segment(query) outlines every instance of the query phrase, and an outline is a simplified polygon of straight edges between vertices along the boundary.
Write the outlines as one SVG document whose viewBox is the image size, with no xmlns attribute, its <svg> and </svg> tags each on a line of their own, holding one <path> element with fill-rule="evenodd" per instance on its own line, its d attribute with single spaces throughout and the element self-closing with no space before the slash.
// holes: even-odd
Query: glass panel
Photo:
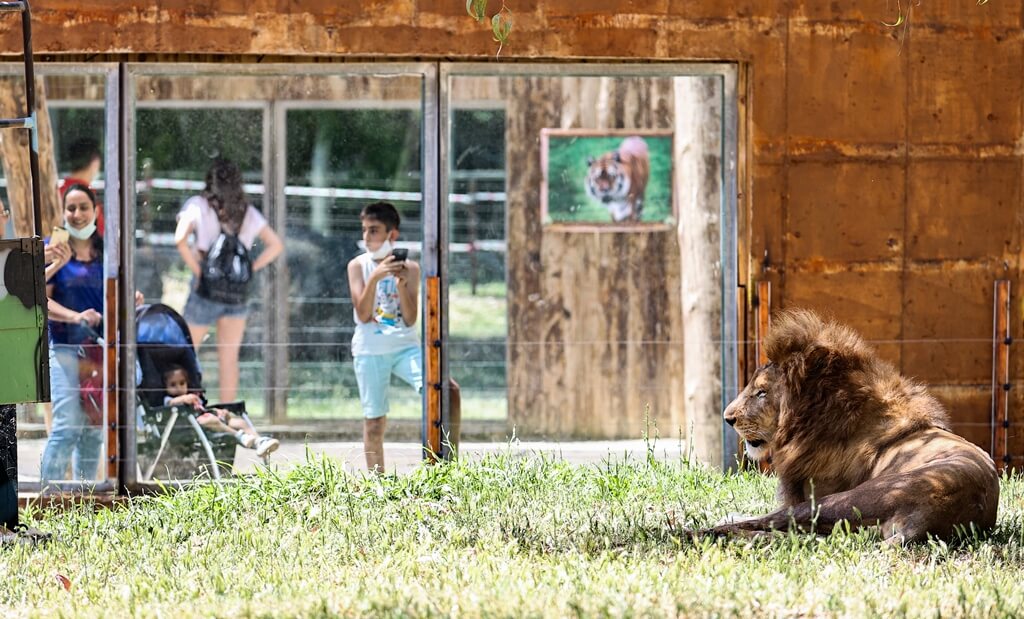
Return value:
<svg viewBox="0 0 1024 619">
<path fill-rule="evenodd" d="M 290 106 L 286 113 L 287 172 L 286 191 L 288 202 L 287 230 L 289 241 L 289 361 L 291 388 L 288 404 L 288 419 L 362 419 L 362 414 L 349 345 L 354 332 L 353 308 L 347 277 L 339 277 L 339 268 L 362 252 L 358 245 L 361 238 L 360 211 L 367 203 L 382 200 L 394 204 L 401 217 L 400 237 L 397 246 L 409 249 L 411 260 L 419 260 L 422 240 L 421 194 L 421 111 L 414 97 L 418 94 L 419 80 L 405 78 L 391 81 L 386 91 L 390 97 L 411 98 L 404 109 L 373 109 L 374 102 L 364 101 L 365 108 L 311 109 Z M 422 410 L 421 396 L 392 376 L 389 419 L 420 420 Z"/>
<path fill-rule="evenodd" d="M 18 406 L 18 469 L 20 490 L 35 490 L 44 476 L 49 489 L 73 487 L 82 482 L 97 483 L 107 479 L 106 433 L 102 431 L 106 402 L 101 340 L 104 334 L 102 317 L 106 315 L 103 238 L 105 105 L 107 76 L 102 73 L 89 74 L 37 65 L 37 84 L 47 113 L 40 115 L 39 142 L 44 235 L 49 237 L 53 226 L 97 225 L 91 239 L 68 241 L 70 261 L 54 272 L 47 294 L 67 308 L 61 320 L 50 320 L 50 383 L 52 404 L 30 404 Z M 6 238 L 33 235 L 27 140 L 7 140 L 2 152 L 4 178 L 0 195 L 13 214 L 10 223 L 1 231 Z M 24 116 L 24 82 L 20 66 L 3 68 L 10 77 L 0 77 L 0 115 L 5 117 Z M 76 205 L 76 213 L 65 220 L 62 195 L 77 183 L 91 188 L 92 196 L 76 190 L 68 194 L 69 203 Z M 81 312 L 94 312 L 97 322 L 87 329 L 70 321 Z M 27 138 L 27 131 L 5 133 L 5 138 L 20 134 Z"/>
<path fill-rule="evenodd" d="M 419 255 L 422 239 L 422 75 L 310 75 L 299 66 L 282 73 L 203 75 L 146 74 L 144 68 L 133 69 L 135 167 L 137 192 L 135 280 L 150 300 L 159 300 L 174 311 L 139 318 L 137 354 L 143 369 L 138 447 L 140 480 L 188 478 L 203 470 L 211 458 L 249 470 L 259 452 L 243 448 L 248 436 L 276 434 L 282 443 L 275 458 L 305 458 L 302 434 L 292 424 L 355 443 L 345 454 L 362 467 L 362 409 L 354 371 L 351 344 L 355 328 L 346 264 L 361 253 L 361 208 L 380 199 L 393 203 L 402 217 L 398 246 L 409 249 L 411 260 Z M 248 201 L 266 220 L 267 228 L 282 241 L 285 253 L 249 283 L 245 302 L 237 306 L 210 304 L 208 295 L 220 289 L 211 283 L 202 294 L 174 239 L 177 231 L 186 253 L 201 249 L 200 236 L 219 236 L 225 227 L 209 205 L 224 192 L 205 185 L 207 172 L 214 158 L 228 158 L 240 168 Z M 210 409 L 225 398 L 245 401 L 220 419 L 241 434 L 215 433 L 216 422 L 180 409 L 178 418 L 165 406 L 174 377 L 156 346 L 171 338 L 180 342 L 182 332 L 203 333 L 197 358 L 186 345 L 174 345 L 177 364 L 198 363 L 195 373 L 183 367 L 189 392 L 205 392 Z M 418 440 L 422 397 L 392 376 L 387 440 Z M 262 239 L 251 248 L 250 259 L 260 266 L 260 255 L 273 248 L 273 239 Z M 227 369 L 236 358 L 239 367 L 238 392 L 230 394 Z M 213 244 L 205 255 L 192 253 L 196 265 L 213 262 Z M 205 218 L 191 224 L 187 203 Z M 241 338 L 237 357 L 228 345 L 233 335 Z M 410 330 L 418 357 L 418 320 Z M 169 448 L 161 453 L 160 442 L 170 435 Z M 200 435 L 211 443 L 208 453 Z M 191 419 L 205 427 L 199 433 Z"/>
<path fill-rule="evenodd" d="M 450 372 L 462 387 L 464 432 L 498 434 L 514 427 L 519 437 L 614 439 L 638 439 L 646 435 L 675 440 L 685 437 L 719 452 L 698 455 L 721 462 L 722 336 L 722 272 L 719 229 L 704 224 L 721 220 L 724 163 L 723 80 L 720 75 L 637 76 L 628 74 L 574 75 L 570 66 L 555 73 L 454 74 L 447 80 L 448 127 L 447 162 Z"/>
<path fill-rule="evenodd" d="M 454 106 L 466 104 L 468 108 L 455 107 L 452 117 L 449 194 L 449 370 L 461 387 L 463 418 L 468 421 L 485 420 L 504 422 L 507 417 L 507 322 L 505 170 L 505 132 L 506 120 L 504 107 L 486 107 L 488 101 L 455 101 Z"/>
</svg>

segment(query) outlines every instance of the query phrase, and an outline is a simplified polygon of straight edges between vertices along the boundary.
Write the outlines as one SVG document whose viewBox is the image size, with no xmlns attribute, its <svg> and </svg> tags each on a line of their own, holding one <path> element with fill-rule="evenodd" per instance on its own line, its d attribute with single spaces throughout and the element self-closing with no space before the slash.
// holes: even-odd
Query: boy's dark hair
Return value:
<svg viewBox="0 0 1024 619">
<path fill-rule="evenodd" d="M 373 219 L 379 221 L 384 224 L 387 231 L 399 229 L 400 225 L 400 216 L 394 205 L 390 203 L 382 201 L 369 204 L 363 208 L 360 214 L 360 219 Z"/>
<path fill-rule="evenodd" d="M 84 138 L 76 141 L 70 145 L 68 152 L 69 161 L 72 171 L 79 171 L 89 166 L 93 161 L 101 158 L 102 154 L 99 148 L 98 142 L 90 138 Z"/>
</svg>

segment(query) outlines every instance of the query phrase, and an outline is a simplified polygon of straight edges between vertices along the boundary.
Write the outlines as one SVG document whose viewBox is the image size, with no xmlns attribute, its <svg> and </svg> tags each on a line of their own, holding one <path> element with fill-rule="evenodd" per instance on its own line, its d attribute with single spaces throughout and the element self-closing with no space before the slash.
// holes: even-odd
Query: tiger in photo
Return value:
<svg viewBox="0 0 1024 619">
<path fill-rule="evenodd" d="M 647 143 L 638 136 L 626 137 L 617 149 L 605 153 L 598 158 L 588 157 L 588 169 L 585 181 L 586 191 L 589 196 L 603 204 L 608 210 L 614 222 L 640 222 L 645 192 L 650 172 L 650 159 Z"/>
</svg>

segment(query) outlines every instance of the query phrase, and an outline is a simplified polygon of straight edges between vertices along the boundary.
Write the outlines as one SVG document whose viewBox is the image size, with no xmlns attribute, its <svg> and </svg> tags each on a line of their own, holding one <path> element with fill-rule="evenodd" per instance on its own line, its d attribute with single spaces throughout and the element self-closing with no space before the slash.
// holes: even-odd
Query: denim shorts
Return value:
<svg viewBox="0 0 1024 619">
<path fill-rule="evenodd" d="M 388 392 L 391 374 L 394 374 L 414 388 L 418 392 L 422 392 L 423 383 L 422 362 L 422 354 L 419 346 L 414 346 L 393 353 L 377 355 L 356 355 L 353 360 L 364 417 L 368 419 L 375 419 L 385 416 L 389 411 Z"/>
<path fill-rule="evenodd" d="M 183 316 L 187 324 L 205 326 L 212 325 L 220 318 L 246 318 L 248 311 L 247 304 L 230 305 L 207 299 L 202 297 L 193 289 L 190 294 L 183 312 Z"/>
</svg>

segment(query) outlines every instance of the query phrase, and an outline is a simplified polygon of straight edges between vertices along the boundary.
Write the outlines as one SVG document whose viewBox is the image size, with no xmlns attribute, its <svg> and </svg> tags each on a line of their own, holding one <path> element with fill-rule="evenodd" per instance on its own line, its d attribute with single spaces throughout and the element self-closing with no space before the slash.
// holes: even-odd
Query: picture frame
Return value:
<svg viewBox="0 0 1024 619">
<path fill-rule="evenodd" d="M 677 209 L 673 186 L 673 145 L 674 131 L 670 129 L 565 129 L 545 128 L 540 131 L 542 181 L 540 193 L 542 225 L 557 229 L 625 231 L 665 230 L 674 228 L 677 220 Z"/>
</svg>

